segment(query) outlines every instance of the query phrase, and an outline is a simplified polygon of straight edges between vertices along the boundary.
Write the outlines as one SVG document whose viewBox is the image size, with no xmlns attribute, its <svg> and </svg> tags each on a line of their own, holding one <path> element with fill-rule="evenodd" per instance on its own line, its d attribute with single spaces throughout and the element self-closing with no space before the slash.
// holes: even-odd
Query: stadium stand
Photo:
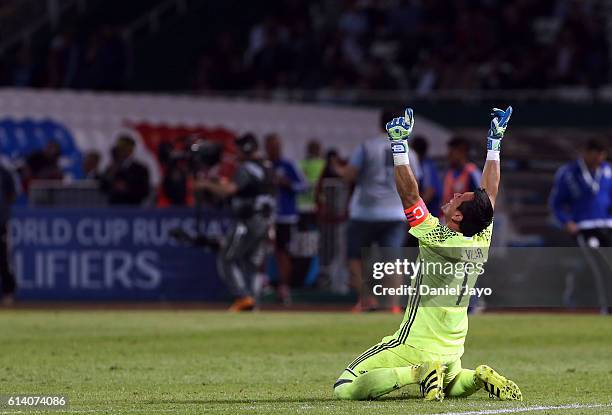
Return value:
<svg viewBox="0 0 612 415">
<path fill-rule="evenodd" d="M 544 89 L 561 86 L 579 86 L 597 90 L 609 82 L 609 2 L 550 0 L 534 2 L 520 1 L 505 5 L 502 13 L 498 12 L 499 1 L 444 2 L 440 0 L 421 2 L 407 0 L 383 2 L 355 1 L 334 2 L 330 1 L 294 2 L 266 1 L 245 9 L 240 1 L 219 2 L 177 1 L 153 2 L 99 2 L 90 0 L 71 30 L 55 31 L 55 36 L 24 36 L 25 44 L 13 46 L 19 51 L 17 68 L 2 75 L 2 84 L 10 85 L 113 89 L 223 91 L 227 93 L 248 90 L 264 94 L 268 91 L 291 90 L 295 95 L 308 97 L 312 93 L 297 92 L 318 90 L 321 97 L 351 99 L 357 91 L 377 91 L 395 88 L 410 90 L 420 95 L 450 90 Z M 70 59 L 73 53 L 81 56 L 75 61 L 59 63 L 53 59 Z M 232 24 L 228 25 L 222 15 L 232 19 Z M 57 71 L 71 71 L 58 77 Z M 63 20 L 70 24 L 70 15 Z M 42 30 L 53 33 L 52 27 Z"/>
</svg>

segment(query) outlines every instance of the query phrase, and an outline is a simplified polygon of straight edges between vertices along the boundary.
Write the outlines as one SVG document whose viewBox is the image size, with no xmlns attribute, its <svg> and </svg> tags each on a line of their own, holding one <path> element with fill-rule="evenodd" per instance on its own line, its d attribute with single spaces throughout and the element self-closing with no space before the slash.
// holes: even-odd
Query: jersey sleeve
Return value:
<svg viewBox="0 0 612 415">
<path fill-rule="evenodd" d="M 409 233 L 418 239 L 422 244 L 430 246 L 439 246 L 446 240 L 456 234 L 456 233 L 441 224 L 438 218 L 430 214 L 429 213 L 425 220 L 419 224 L 410 228 Z"/>
</svg>

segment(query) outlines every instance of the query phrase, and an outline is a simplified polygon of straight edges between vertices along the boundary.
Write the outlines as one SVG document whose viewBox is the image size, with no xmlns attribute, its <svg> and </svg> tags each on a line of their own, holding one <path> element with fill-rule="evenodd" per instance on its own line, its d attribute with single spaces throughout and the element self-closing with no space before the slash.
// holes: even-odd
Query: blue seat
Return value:
<svg viewBox="0 0 612 415">
<path fill-rule="evenodd" d="M 68 160 L 68 164 L 64 167 L 66 172 L 76 179 L 83 178 L 82 165 L 82 156 L 77 146 L 74 138 L 67 128 L 60 123 L 49 119 L 45 119 L 40 121 L 27 118 L 22 120 L 16 121 L 13 119 L 8 118 L 0 120 L 0 151 L 11 159 L 24 158 L 33 152 L 43 148 L 49 141 L 54 140 L 58 142 L 61 148 L 63 160 Z"/>
</svg>

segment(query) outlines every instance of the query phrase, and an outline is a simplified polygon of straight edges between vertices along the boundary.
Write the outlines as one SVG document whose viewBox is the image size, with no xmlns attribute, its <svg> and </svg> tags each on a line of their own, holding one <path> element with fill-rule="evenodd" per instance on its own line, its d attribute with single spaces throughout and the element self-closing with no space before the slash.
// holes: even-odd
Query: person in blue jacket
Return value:
<svg viewBox="0 0 612 415">
<path fill-rule="evenodd" d="M 293 161 L 282 157 L 282 147 L 279 137 L 275 134 L 268 134 L 265 138 L 265 150 L 274 172 L 274 182 L 277 187 L 277 194 L 275 224 L 275 253 L 280 279 L 277 292 L 280 300 L 286 305 L 291 302 L 290 292 L 289 288 L 292 270 L 291 245 L 299 219 L 299 214 L 297 206 L 297 195 L 307 189 L 307 182 Z"/>
<path fill-rule="evenodd" d="M 554 217 L 559 223 L 576 241 L 583 251 L 586 260 L 594 276 L 602 313 L 609 313 L 606 282 L 610 283 L 611 266 L 610 259 L 602 252 L 601 248 L 612 246 L 612 166 L 606 161 L 607 155 L 607 147 L 605 142 L 593 139 L 588 141 L 581 155 L 578 159 L 563 166 L 557 171 L 552 191 L 550 197 L 550 204 Z"/>
</svg>

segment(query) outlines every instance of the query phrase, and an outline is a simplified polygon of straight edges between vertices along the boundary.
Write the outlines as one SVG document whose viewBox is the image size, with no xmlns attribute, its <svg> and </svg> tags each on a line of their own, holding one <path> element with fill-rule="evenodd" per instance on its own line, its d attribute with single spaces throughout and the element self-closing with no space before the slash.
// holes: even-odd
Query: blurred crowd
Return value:
<svg viewBox="0 0 612 415">
<path fill-rule="evenodd" d="M 122 135 L 117 140 L 110 152 L 110 161 L 104 169 L 101 165 L 101 154 L 96 151 L 91 151 L 84 154 L 82 163 L 83 179 L 91 181 L 106 197 L 110 205 L 142 205 L 152 200 L 152 192 L 148 167 L 134 158 L 135 140 L 127 135 Z M 17 187 L 27 194 L 32 185 L 57 182 L 68 183 L 74 179 L 67 176 L 61 164 L 62 152 L 60 144 L 54 140 L 49 140 L 44 147 L 27 155 L 24 160 L 16 160 L 16 176 Z"/>
<path fill-rule="evenodd" d="M 416 90 L 423 93 L 438 89 L 489 89 L 544 88 L 561 85 L 584 85 L 596 87 L 609 80 L 609 47 L 605 29 L 606 22 L 599 3 L 561 0 L 507 2 L 492 0 L 440 1 L 405 0 L 382 2 L 362 0 L 347 0 L 342 2 L 306 4 L 299 2 L 290 2 L 250 27 L 246 44 L 239 44 L 239 33 L 229 32 L 220 35 L 216 47 L 202 56 L 199 77 L 199 89 L 263 88 L 318 88 L 384 90 L 398 87 Z"/>
<path fill-rule="evenodd" d="M 108 90 L 121 90 L 126 89 L 128 57 L 128 49 L 118 26 L 103 24 L 84 30 L 68 29 L 60 31 L 50 39 L 46 49 L 46 56 L 42 60 L 27 43 L 21 46 L 11 61 L 5 61 L 5 66 L 0 72 L 2 83 L 18 87 L 33 87 Z"/>
<path fill-rule="evenodd" d="M 199 92 L 290 89 L 303 90 L 386 90 L 394 88 L 411 89 L 423 94 L 436 90 L 467 89 L 474 90 L 543 88 L 578 85 L 596 88 L 609 81 L 609 44 L 606 29 L 608 12 L 605 1 L 548 0 L 536 1 L 466 0 L 449 2 L 442 0 L 409 0 L 375 1 L 370 0 L 312 1 L 265 1 L 258 9 L 242 15 L 239 24 L 224 25 L 205 41 L 184 39 L 185 61 L 194 61 L 190 67 L 193 88 Z M 35 58 L 36 52 L 24 45 L 0 74 L 1 83 L 19 86 L 36 86 L 106 90 L 129 89 L 128 68 L 132 54 L 122 36 L 122 28 L 116 25 L 101 24 L 82 30 L 61 30 L 45 45 L 45 59 Z M 235 8 L 240 5 L 227 5 L 228 15 Z M 156 71 L 156 67 L 146 67 L 147 71 Z"/>
</svg>

